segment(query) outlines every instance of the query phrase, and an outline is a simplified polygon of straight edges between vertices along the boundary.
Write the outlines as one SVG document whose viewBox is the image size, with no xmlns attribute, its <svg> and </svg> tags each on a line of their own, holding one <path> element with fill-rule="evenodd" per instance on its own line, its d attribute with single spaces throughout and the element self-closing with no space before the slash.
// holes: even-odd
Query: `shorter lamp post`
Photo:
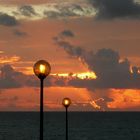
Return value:
<svg viewBox="0 0 140 140">
<path fill-rule="evenodd" d="M 43 112 L 44 114 L 43 109 L 43 83 L 44 79 L 48 76 L 51 70 L 51 67 L 49 63 L 44 60 L 40 60 L 38 61 L 34 64 L 34 68 L 33 69 L 35 74 L 40 80 L 40 140 L 43 140 L 43 122 L 44 116 Z"/>
<path fill-rule="evenodd" d="M 62 102 L 62 103 L 66 110 L 66 140 L 68 140 L 68 107 L 70 106 L 71 102 L 72 101 L 68 98 L 64 98 Z"/>
</svg>

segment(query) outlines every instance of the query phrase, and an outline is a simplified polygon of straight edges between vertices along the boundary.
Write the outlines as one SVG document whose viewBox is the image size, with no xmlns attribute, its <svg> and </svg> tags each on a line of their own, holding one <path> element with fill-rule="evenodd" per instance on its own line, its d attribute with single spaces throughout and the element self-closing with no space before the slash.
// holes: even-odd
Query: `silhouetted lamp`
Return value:
<svg viewBox="0 0 140 140">
<path fill-rule="evenodd" d="M 62 102 L 62 103 L 66 110 L 66 140 L 68 140 L 68 108 L 71 104 L 71 100 L 68 98 L 64 98 Z"/>
<path fill-rule="evenodd" d="M 64 107 L 68 108 L 70 106 L 71 102 L 72 101 L 68 98 L 64 98 L 62 103 Z"/>
<path fill-rule="evenodd" d="M 49 74 L 51 70 L 51 66 L 50 65 L 47 61 L 43 60 L 40 60 L 36 62 L 34 66 L 34 72 L 36 76 L 40 79 L 45 79 Z"/>
<path fill-rule="evenodd" d="M 44 116 L 43 112 L 44 114 L 43 109 L 43 83 L 44 79 L 48 76 L 51 70 L 51 66 L 50 65 L 47 61 L 43 60 L 38 60 L 40 61 L 37 61 L 34 65 L 33 69 L 35 74 L 40 80 L 40 140 L 43 140 L 43 124 Z"/>
</svg>

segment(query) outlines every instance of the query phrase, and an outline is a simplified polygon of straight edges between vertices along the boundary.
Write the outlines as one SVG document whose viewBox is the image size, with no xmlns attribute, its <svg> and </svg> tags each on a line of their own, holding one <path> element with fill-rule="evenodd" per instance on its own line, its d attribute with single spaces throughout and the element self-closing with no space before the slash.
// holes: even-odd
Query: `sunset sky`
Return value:
<svg viewBox="0 0 140 140">
<path fill-rule="evenodd" d="M 140 111 L 140 0 L 0 0 L 0 111 L 35 111 L 39 110 L 39 80 L 33 73 L 33 66 L 35 62 L 41 59 L 47 60 L 50 64 L 52 70 L 50 75 L 45 79 L 44 100 L 45 111 L 60 111 L 64 110 L 61 102 L 64 97 L 68 97 L 72 99 L 72 104 L 69 110 L 76 111 Z"/>
</svg>

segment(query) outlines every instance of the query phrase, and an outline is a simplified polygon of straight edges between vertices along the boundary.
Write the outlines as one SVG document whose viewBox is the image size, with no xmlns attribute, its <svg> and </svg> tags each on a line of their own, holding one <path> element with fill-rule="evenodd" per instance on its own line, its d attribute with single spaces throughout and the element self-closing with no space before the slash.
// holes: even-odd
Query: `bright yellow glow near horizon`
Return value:
<svg viewBox="0 0 140 140">
<path fill-rule="evenodd" d="M 95 73 L 93 72 L 85 72 L 81 73 L 75 73 L 70 75 L 69 73 L 53 74 L 52 75 L 60 77 L 74 77 L 72 78 L 76 77 L 80 79 L 97 79 L 97 77 Z"/>
<path fill-rule="evenodd" d="M 70 75 L 70 73 L 53 73 L 49 75 L 55 76 L 69 78 L 70 77 L 75 78 L 76 77 L 80 79 L 97 79 L 97 77 L 95 73 L 93 72 L 92 72 L 86 71 L 88 72 L 74 73 Z M 32 67 L 27 67 L 24 69 L 22 69 L 22 67 L 18 69 L 17 70 L 22 72 L 27 75 L 32 75 L 33 74 L 32 69 Z M 46 68 L 45 67 L 44 65 L 40 65 L 40 69 L 39 67 L 41 73 L 44 73 Z"/>
<path fill-rule="evenodd" d="M 93 72 L 83 72 L 85 73 L 81 73 L 77 74 L 77 77 L 81 79 L 87 79 L 85 78 L 92 79 L 97 79 L 97 77 L 95 73 Z"/>
</svg>

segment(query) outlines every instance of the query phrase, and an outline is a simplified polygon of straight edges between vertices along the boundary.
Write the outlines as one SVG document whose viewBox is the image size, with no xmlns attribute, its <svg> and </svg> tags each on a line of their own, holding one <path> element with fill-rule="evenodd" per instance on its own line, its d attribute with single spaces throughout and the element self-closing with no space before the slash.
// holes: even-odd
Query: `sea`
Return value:
<svg viewBox="0 0 140 140">
<path fill-rule="evenodd" d="M 68 115 L 68 140 L 140 140 L 140 112 L 69 112 Z M 39 140 L 39 112 L 0 112 L 0 140 Z M 65 140 L 65 112 L 45 112 L 44 115 L 44 140 Z"/>
</svg>

